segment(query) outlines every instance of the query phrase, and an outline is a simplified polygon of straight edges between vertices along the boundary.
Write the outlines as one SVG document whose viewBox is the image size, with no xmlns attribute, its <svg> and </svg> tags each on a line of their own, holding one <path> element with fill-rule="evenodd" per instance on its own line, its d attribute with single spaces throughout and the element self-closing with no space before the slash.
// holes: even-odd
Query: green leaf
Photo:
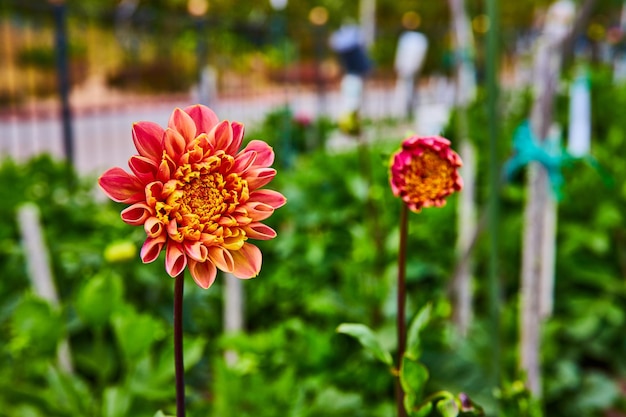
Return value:
<svg viewBox="0 0 626 417">
<path fill-rule="evenodd" d="M 409 413 L 414 408 L 416 403 L 417 403 L 417 397 L 416 393 L 409 391 L 405 391 L 404 394 L 403 402 L 405 410 Z"/>
<path fill-rule="evenodd" d="M 419 310 L 408 329 L 407 336 L 407 346 L 405 354 L 412 359 L 417 360 L 421 354 L 420 350 L 420 333 L 430 321 L 432 309 L 432 305 L 429 303 Z"/>
<path fill-rule="evenodd" d="M 19 352 L 23 350 L 29 350 L 52 357 L 56 351 L 58 343 L 64 332 L 64 323 L 58 310 L 52 306 L 49 302 L 34 295 L 27 295 L 18 305 L 14 311 L 11 320 L 11 328 L 12 338 L 9 345 L 11 350 L 15 352 Z"/>
<path fill-rule="evenodd" d="M 412 360 L 405 356 L 402 361 L 400 372 L 400 382 L 405 393 L 414 393 L 418 398 L 421 394 L 425 384 L 429 377 L 429 373 L 426 367 L 422 363 Z"/>
<path fill-rule="evenodd" d="M 127 416 L 131 403 L 132 398 L 127 390 L 119 387 L 107 387 L 103 394 L 103 417 L 123 417 Z"/>
<path fill-rule="evenodd" d="M 170 340 L 166 346 L 159 354 L 159 358 L 156 362 L 151 379 L 155 382 L 168 384 L 169 385 L 175 376 L 175 371 L 172 359 L 174 356 L 174 347 Z M 197 364 L 202 358 L 207 341 L 203 338 L 184 337 L 183 344 L 184 370 L 187 371 Z"/>
<path fill-rule="evenodd" d="M 133 363 L 148 353 L 153 344 L 164 336 L 164 331 L 162 323 L 155 318 L 147 314 L 139 314 L 131 306 L 127 306 L 123 309 L 118 309 L 112 319 L 113 329 L 118 343 L 123 353 L 127 363 Z"/>
<path fill-rule="evenodd" d="M 165 414 L 160 410 L 153 416 L 156 417 L 176 417 L 174 416 L 170 416 Z"/>
<path fill-rule="evenodd" d="M 459 413 L 459 409 L 457 404 L 454 398 L 447 398 L 437 402 L 437 411 L 444 417 L 457 417 Z"/>
<path fill-rule="evenodd" d="M 91 394 L 86 384 L 77 376 L 63 373 L 51 366 L 49 366 L 46 378 L 53 397 L 62 410 L 67 412 L 72 415 L 91 415 L 89 408 L 92 403 L 91 398 Z"/>
<path fill-rule="evenodd" d="M 377 359 L 390 366 L 393 366 L 393 360 L 390 352 L 384 349 L 374 333 L 370 328 L 362 324 L 356 323 L 343 323 L 337 327 L 337 332 L 349 335 L 357 339 L 365 349 L 369 350 Z"/>
<path fill-rule="evenodd" d="M 424 417 L 428 416 L 431 412 L 433 407 L 432 402 L 429 401 L 416 410 L 408 410 L 408 413 L 409 417 Z"/>
<path fill-rule="evenodd" d="M 123 284 L 120 277 L 112 274 L 110 275 L 98 274 L 87 281 L 80 291 L 77 298 L 75 306 L 77 314 L 84 323 L 95 327 L 104 326 L 109 320 L 112 314 L 122 302 L 123 292 Z"/>
</svg>

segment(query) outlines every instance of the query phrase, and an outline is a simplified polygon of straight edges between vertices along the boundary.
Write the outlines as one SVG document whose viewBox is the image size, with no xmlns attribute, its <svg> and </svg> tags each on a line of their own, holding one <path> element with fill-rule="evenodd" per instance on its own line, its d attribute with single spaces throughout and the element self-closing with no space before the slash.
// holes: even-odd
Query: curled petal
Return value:
<svg viewBox="0 0 626 417">
<path fill-rule="evenodd" d="M 251 223 L 253 219 L 250 217 L 246 209 L 242 206 L 240 206 L 234 211 L 232 215 L 234 218 L 238 226 L 243 226 L 247 225 Z"/>
<path fill-rule="evenodd" d="M 100 186 L 107 195 L 110 198 L 114 201 L 123 203 L 132 204 L 144 200 L 144 185 L 137 177 L 128 173 L 119 167 L 115 167 L 108 170 L 99 178 L 98 182 Z"/>
<path fill-rule="evenodd" d="M 171 157 L 173 161 L 178 161 L 180 157 L 186 149 L 187 144 L 183 135 L 174 129 L 169 128 L 165 130 L 164 139 L 164 148 L 167 154 Z"/>
<path fill-rule="evenodd" d="M 178 224 L 176 220 L 177 219 L 171 219 L 167 225 L 166 229 L 168 234 L 170 238 L 171 239 L 177 242 L 182 242 L 184 238 L 178 229 Z"/>
<path fill-rule="evenodd" d="M 164 129 L 156 123 L 144 121 L 133 124 L 132 131 L 132 138 L 139 155 L 146 157 L 154 161 L 158 161 L 160 159 L 162 152 L 162 141 Z"/>
<path fill-rule="evenodd" d="M 249 190 L 255 190 L 267 184 L 274 178 L 276 174 L 276 170 L 272 168 L 256 168 L 248 171 L 244 176 L 244 177 L 248 183 Z"/>
<path fill-rule="evenodd" d="M 249 225 L 243 228 L 246 233 L 246 236 L 253 239 L 264 240 L 268 240 L 273 238 L 277 235 L 275 231 L 270 227 L 261 223 L 257 222 Z"/>
<path fill-rule="evenodd" d="M 187 143 L 191 142 L 196 136 L 197 131 L 195 123 L 191 116 L 180 108 L 176 108 L 171 115 L 168 124 L 168 128 L 173 130 L 180 134 L 183 139 L 184 143 L 183 149 L 185 148 Z"/>
<path fill-rule="evenodd" d="M 281 207 L 286 204 L 286 198 L 280 193 L 276 191 L 267 189 L 260 189 L 260 190 L 251 191 L 249 201 L 252 202 L 260 202 L 268 205 L 276 209 Z"/>
<path fill-rule="evenodd" d="M 157 201 L 161 200 L 162 196 L 163 184 L 157 180 L 146 185 L 145 190 L 146 203 L 151 207 L 155 207 Z"/>
<path fill-rule="evenodd" d="M 152 216 L 153 210 L 149 206 L 144 203 L 136 203 L 124 209 L 121 213 L 121 217 L 125 223 L 130 225 L 137 226 L 144 224 L 146 220 Z"/>
<path fill-rule="evenodd" d="M 206 133 L 210 132 L 213 127 L 219 123 L 219 119 L 215 113 L 209 108 L 203 105 L 198 104 L 185 108 L 184 110 L 192 119 L 196 126 L 196 134 L 198 135 L 201 133 Z"/>
<path fill-rule="evenodd" d="M 143 183 L 154 181 L 156 177 L 156 173 L 158 169 L 158 163 L 152 159 L 148 157 L 137 155 L 133 155 L 129 160 L 129 166 L 134 175 Z"/>
<path fill-rule="evenodd" d="M 238 152 L 242 142 L 244 134 L 244 125 L 238 122 L 231 122 L 232 134 L 232 140 L 229 147 L 226 150 L 227 154 L 234 155 Z"/>
<path fill-rule="evenodd" d="M 147 238 L 144 243 L 140 252 L 140 256 L 144 264 L 145 263 L 150 263 L 154 261 L 159 255 L 166 241 L 166 235 L 162 235 L 154 238 Z"/>
<path fill-rule="evenodd" d="M 234 262 L 232 254 L 227 250 L 223 248 L 215 246 L 207 248 L 209 249 L 208 254 L 210 261 L 214 263 L 216 267 L 225 272 L 232 272 L 234 268 Z"/>
<path fill-rule="evenodd" d="M 273 149 L 266 143 L 262 141 L 258 140 L 251 140 L 248 144 L 241 152 L 242 153 L 253 151 L 257 153 L 257 157 L 255 162 L 255 166 L 264 167 L 268 167 L 273 164 L 275 155 Z"/>
<path fill-rule="evenodd" d="M 268 218 L 272 215 L 274 211 L 273 207 L 267 204 L 259 202 L 252 202 L 248 201 L 243 207 L 247 212 L 247 214 L 252 221 L 259 221 L 264 220 Z"/>
<path fill-rule="evenodd" d="M 199 241 L 192 242 L 186 241 L 184 244 L 185 253 L 193 260 L 199 262 L 203 262 L 207 260 L 208 254 L 208 249 Z"/>
<path fill-rule="evenodd" d="M 230 146 L 232 142 L 233 138 L 233 132 L 229 122 L 227 121 L 223 121 L 216 125 L 213 129 L 208 136 L 209 141 L 213 146 L 214 149 L 218 150 L 222 150 L 226 151 Z"/>
<path fill-rule="evenodd" d="M 215 265 L 208 261 L 204 262 L 198 262 L 193 260 L 189 260 L 189 270 L 192 277 L 198 286 L 204 289 L 208 288 L 212 285 L 215 280 L 217 273 L 217 269 Z"/>
<path fill-rule="evenodd" d="M 144 229 L 148 237 L 153 237 L 151 238 L 157 237 L 163 234 L 165 229 L 164 230 L 164 225 L 162 221 L 155 217 L 149 217 L 144 224 Z"/>
<path fill-rule="evenodd" d="M 170 241 L 167 247 L 166 252 L 165 265 L 167 273 L 172 277 L 176 277 L 178 275 L 183 271 L 187 264 L 187 258 L 183 249 L 183 246 L 179 243 Z"/>
<path fill-rule="evenodd" d="M 242 152 L 238 154 L 235 158 L 235 163 L 232 170 L 241 174 L 245 173 L 254 163 L 257 157 L 257 153 L 253 151 L 247 152 Z"/>
<path fill-rule="evenodd" d="M 262 255 L 260 249 L 254 245 L 246 242 L 240 250 L 231 252 L 234 262 L 234 268 L 232 272 L 237 278 L 246 279 L 256 277 L 260 271 L 262 260 Z"/>
<path fill-rule="evenodd" d="M 176 169 L 176 165 L 175 164 L 169 155 L 164 155 L 160 163 L 157 173 L 157 179 L 162 182 L 166 182 L 170 180 L 172 176 Z"/>
<path fill-rule="evenodd" d="M 225 238 L 223 244 L 222 243 L 223 247 L 229 251 L 236 251 L 240 249 L 243 245 L 245 241 L 245 236 L 241 233 L 237 235 Z"/>
</svg>

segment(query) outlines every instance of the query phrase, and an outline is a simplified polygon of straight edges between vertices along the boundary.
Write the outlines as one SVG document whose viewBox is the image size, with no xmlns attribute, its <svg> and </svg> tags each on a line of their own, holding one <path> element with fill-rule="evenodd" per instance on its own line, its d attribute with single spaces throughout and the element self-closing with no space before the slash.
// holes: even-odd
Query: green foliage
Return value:
<svg viewBox="0 0 626 417">
<path fill-rule="evenodd" d="M 431 315 L 431 305 L 429 303 L 418 311 L 410 326 L 406 349 L 401 360 L 399 369 L 392 369 L 393 373 L 399 380 L 404 393 L 403 404 L 410 417 L 426 417 L 435 409 L 438 415 L 444 417 L 457 417 L 462 409 L 465 416 L 478 416 L 483 415 L 482 409 L 467 400 L 462 405 L 461 394 L 458 399 L 451 393 L 447 391 L 439 391 L 425 397 L 424 392 L 429 376 L 429 372 L 425 365 L 420 361 L 421 341 L 421 333 L 429 323 Z M 365 349 L 369 351 L 379 360 L 385 364 L 393 367 L 393 360 L 390 353 L 383 348 L 370 328 L 362 324 L 344 323 L 339 326 L 338 331 L 356 338 Z"/>
<path fill-rule="evenodd" d="M 276 151 L 278 174 L 271 187 L 284 192 L 289 202 L 267 221 L 278 233 L 278 239 L 259 243 L 265 260 L 259 278 L 243 282 L 246 295 L 246 333 L 222 335 L 222 279 L 207 292 L 189 284 L 185 290 L 185 359 L 189 413 L 194 415 L 251 416 L 342 416 L 382 417 L 393 414 L 393 377 L 389 360 L 395 348 L 395 282 L 400 202 L 388 191 L 388 157 L 402 138 L 383 138 L 375 145 L 339 152 L 326 152 L 323 140 L 334 126 L 326 120 L 302 124 L 286 111 L 271 115 L 263 126 L 246 137 L 269 140 Z M 478 414 L 478 407 L 468 408 L 465 392 L 491 414 L 497 402 L 503 416 L 582 415 L 599 416 L 612 410 L 625 410 L 618 384 L 625 378 L 626 289 L 623 277 L 626 270 L 626 187 L 626 166 L 622 163 L 626 121 L 619 112 L 626 106 L 626 87 L 614 85 L 605 72 L 593 74 L 593 153 L 604 172 L 580 163 L 564 168 L 566 183 L 559 209 L 555 310 L 544 328 L 542 358 L 544 365 L 544 399 L 532 398 L 521 382 L 516 351 L 520 248 L 524 195 L 522 174 L 501 187 L 500 272 L 502 287 L 502 381 L 496 388 L 490 380 L 493 338 L 484 316 L 489 252 L 481 235 L 475 251 L 477 316 L 467 339 L 458 338 L 449 324 L 451 308 L 446 292 L 455 263 L 455 196 L 445 207 L 410 216 L 407 313 L 414 318 L 407 333 L 407 353 L 397 373 L 403 379 L 412 416 Z M 119 218 L 120 205 L 93 199 L 94 180 L 77 178 L 63 165 L 45 156 L 22 164 L 5 160 L 0 166 L 0 262 L 0 337 L 5 341 L 0 348 L 0 416 L 148 416 L 174 413 L 171 320 L 172 280 L 165 274 L 162 259 L 145 266 L 136 256 L 145 231 L 125 225 Z M 16 221 L 16 209 L 26 201 L 38 205 L 61 305 L 56 307 L 32 293 Z M 478 200 L 482 204 L 488 199 L 486 114 L 480 100 L 469 111 L 470 134 L 478 149 Z M 499 160 L 508 158 L 513 129 L 528 115 L 529 100 L 526 95 L 503 96 Z M 73 372 L 68 374 L 57 362 L 57 344 L 66 339 L 70 343 Z M 557 117 L 563 124 L 567 101 L 559 98 Z M 339 328 L 357 339 L 335 333 L 340 323 L 364 323 Z M 459 139 L 451 126 L 445 133 L 455 143 Z M 376 352 L 363 352 L 359 339 Z M 224 352 L 234 352 L 234 359 L 225 360 Z"/>
<path fill-rule="evenodd" d="M 373 354 L 375 358 L 390 366 L 394 363 L 391 354 L 383 348 L 376 336 L 369 327 L 359 323 L 343 323 L 337 328 L 337 332 L 349 335 L 357 339 L 361 344 L 365 348 Z"/>
</svg>

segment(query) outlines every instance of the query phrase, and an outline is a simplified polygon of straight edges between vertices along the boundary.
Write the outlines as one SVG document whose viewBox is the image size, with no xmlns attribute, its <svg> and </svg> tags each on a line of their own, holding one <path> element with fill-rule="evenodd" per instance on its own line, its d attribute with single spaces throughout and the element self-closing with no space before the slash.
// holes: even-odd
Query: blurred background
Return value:
<svg viewBox="0 0 626 417">
<path fill-rule="evenodd" d="M 387 159 L 409 133 L 446 135 L 466 162 L 465 192 L 451 198 L 447 206 L 410 216 L 407 320 L 428 301 L 433 305 L 433 320 L 425 332 L 423 361 L 431 372 L 427 392 L 443 389 L 467 393 L 493 416 L 626 416 L 626 165 L 623 160 L 626 148 L 626 6 L 622 0 L 582 0 L 565 3 L 564 22 L 549 26 L 554 0 L 484 1 L 362 0 L 358 1 L 160 0 L 2 0 L 0 4 L 0 157 L 0 417 L 101 416 L 154 416 L 158 410 L 173 414 L 174 396 L 171 333 L 172 284 L 159 261 L 143 266 L 136 254 L 146 235 L 119 220 L 120 205 L 106 202 L 95 186 L 96 177 L 112 166 L 124 167 L 133 150 L 131 124 L 144 119 L 166 125 L 172 109 L 199 102 L 211 106 L 221 118 L 244 122 L 247 139 L 265 139 L 275 148 L 277 176 L 271 187 L 287 195 L 288 203 L 267 222 L 279 232 L 276 240 L 260 243 L 265 258 L 260 278 L 242 283 L 224 275 L 206 292 L 189 284 L 185 290 L 185 354 L 188 377 L 188 409 L 191 416 L 388 416 L 393 414 L 393 377 L 354 341 L 334 331 L 341 322 L 363 322 L 373 328 L 385 347 L 395 349 L 394 311 L 399 202 L 388 192 Z M 543 211 L 554 214 L 542 229 L 552 230 L 538 256 L 548 265 L 547 308 L 529 317 L 542 325 L 527 331 L 524 317 L 524 235 L 534 221 L 523 214 L 534 201 L 521 167 L 540 160 L 550 175 L 543 186 L 553 197 Z M 525 120 L 556 129 L 536 136 L 563 138 L 554 148 L 564 152 L 533 154 L 537 149 L 516 139 Z M 552 50 L 544 49 L 550 26 L 568 32 Z M 542 342 L 533 347 L 523 343 L 530 330 Z M 556 66 L 542 68 L 540 56 L 556 58 Z M 539 356 L 533 364 L 526 361 L 528 348 Z"/>
</svg>

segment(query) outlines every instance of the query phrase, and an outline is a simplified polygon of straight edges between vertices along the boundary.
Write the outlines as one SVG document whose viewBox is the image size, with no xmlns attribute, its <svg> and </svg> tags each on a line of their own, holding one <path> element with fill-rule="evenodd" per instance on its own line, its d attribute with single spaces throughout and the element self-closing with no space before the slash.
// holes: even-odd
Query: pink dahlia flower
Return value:
<svg viewBox="0 0 626 417">
<path fill-rule="evenodd" d="M 402 147 L 392 158 L 390 173 L 390 182 L 393 194 L 403 200 L 411 211 L 419 212 L 422 207 L 439 207 L 445 205 L 445 198 L 454 192 L 461 190 L 463 185 L 462 180 L 458 173 L 458 168 L 462 166 L 462 162 L 459 156 L 450 147 L 450 143 L 447 139 L 437 136 L 425 137 L 411 136 L 403 141 Z"/>
<path fill-rule="evenodd" d="M 132 136 L 138 153 L 129 158 L 130 174 L 118 167 L 107 170 L 99 179 L 100 186 L 112 200 L 130 205 L 120 213 L 123 221 L 133 226 L 143 226 L 147 236 L 140 253 L 143 263 L 153 262 L 165 248 L 165 267 L 168 274 L 174 278 L 187 267 L 196 283 L 203 288 L 208 288 L 215 280 L 217 269 L 234 274 L 237 278 L 252 278 L 259 274 L 263 257 L 258 247 L 250 243 L 249 239 L 267 240 L 276 237 L 276 232 L 261 222 L 286 203 L 285 197 L 277 191 L 262 188 L 274 178 L 276 171 L 270 167 L 274 160 L 274 151 L 263 141 L 253 140 L 240 151 L 245 127 L 239 123 L 219 120 L 215 113 L 206 106 L 195 105 L 182 110 L 177 108 L 173 111 L 166 130 L 152 122 L 138 122 L 133 125 Z"/>
</svg>

